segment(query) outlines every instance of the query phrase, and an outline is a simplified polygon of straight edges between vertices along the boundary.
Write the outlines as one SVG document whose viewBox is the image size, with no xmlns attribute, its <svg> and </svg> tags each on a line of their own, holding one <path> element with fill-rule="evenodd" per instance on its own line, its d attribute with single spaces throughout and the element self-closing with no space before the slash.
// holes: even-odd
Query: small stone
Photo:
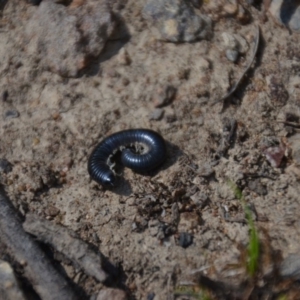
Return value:
<svg viewBox="0 0 300 300">
<path fill-rule="evenodd" d="M 12 164 L 7 160 L 3 158 L 4 159 L 0 159 L 0 173 L 8 173 L 12 171 Z"/>
<path fill-rule="evenodd" d="M 103 289 L 98 293 L 97 300 L 108 300 L 106 299 L 113 300 L 126 300 L 127 298 L 126 294 L 123 290 L 110 288 L 107 288 Z"/>
<path fill-rule="evenodd" d="M 157 90 L 154 96 L 153 95 L 154 106 L 157 108 L 165 106 L 171 103 L 173 100 L 175 96 L 176 92 L 176 88 L 170 85 L 163 85 L 165 86 L 160 86 Z"/>
<path fill-rule="evenodd" d="M 190 246 L 193 242 L 193 236 L 190 234 L 185 232 L 181 232 L 179 236 L 179 245 L 184 248 L 186 248 Z"/>
<path fill-rule="evenodd" d="M 39 144 L 40 143 L 40 139 L 35 137 L 34 139 L 33 137 L 32 145 L 35 146 Z"/>
<path fill-rule="evenodd" d="M 7 119 L 18 118 L 20 114 L 19 113 L 17 110 L 7 110 L 4 115 L 4 118 Z"/>
<path fill-rule="evenodd" d="M 156 121 L 161 120 L 164 114 L 164 110 L 160 108 L 157 108 L 155 109 L 151 112 L 149 116 L 149 120 L 154 120 Z"/>
<path fill-rule="evenodd" d="M 148 223 L 149 231 L 151 236 L 157 236 L 159 230 L 159 226 L 162 224 L 157 220 L 150 220 Z"/>
<path fill-rule="evenodd" d="M 158 232 L 156 236 L 157 239 L 161 241 L 165 239 L 166 236 L 164 231 L 163 227 L 159 227 Z"/>
<path fill-rule="evenodd" d="M 231 34 L 227 32 L 223 32 L 222 34 L 223 44 L 223 48 L 225 51 L 228 50 L 233 50 L 238 52 L 238 54 L 244 54 L 249 50 L 249 46 L 246 40 L 241 36 L 237 34 Z"/>
<path fill-rule="evenodd" d="M 52 113 L 52 118 L 55 120 L 60 120 L 61 118 L 61 116 L 59 112 L 57 111 L 56 111 Z"/>
<path fill-rule="evenodd" d="M 278 146 L 280 147 L 270 147 L 265 150 L 264 149 L 264 154 L 266 157 L 266 158 L 271 165 L 272 167 L 277 168 L 279 167 L 281 163 L 285 153 L 285 148 Z"/>
<path fill-rule="evenodd" d="M 225 32 L 223 32 L 221 36 L 222 36 L 224 47 L 228 49 L 237 50 L 238 48 L 238 43 L 236 39 L 232 34 Z"/>
<path fill-rule="evenodd" d="M 78 284 L 79 283 L 83 273 L 82 272 L 78 272 L 75 276 L 73 280 L 74 282 L 74 283 Z"/>
<path fill-rule="evenodd" d="M 237 43 L 237 49 L 235 50 L 238 50 L 240 54 L 245 54 L 247 53 L 249 49 L 249 45 L 245 38 L 238 34 L 233 34 L 233 36 L 235 39 Z"/>
<path fill-rule="evenodd" d="M 19 185 L 17 189 L 18 189 L 19 192 L 23 192 L 27 191 L 27 186 L 24 184 L 20 184 L 22 185 Z"/>
<path fill-rule="evenodd" d="M 122 48 L 119 52 L 117 58 L 118 61 L 120 65 L 130 65 L 131 61 L 130 57 L 128 53 L 125 48 Z"/>
<path fill-rule="evenodd" d="M 57 216 L 60 212 L 60 210 L 54 206 L 51 205 L 47 207 L 45 211 L 45 212 L 48 216 L 53 217 Z"/>
<path fill-rule="evenodd" d="M 228 60 L 232 62 L 236 62 L 238 58 L 239 54 L 237 50 L 235 50 L 227 49 L 226 52 L 226 56 Z"/>
</svg>

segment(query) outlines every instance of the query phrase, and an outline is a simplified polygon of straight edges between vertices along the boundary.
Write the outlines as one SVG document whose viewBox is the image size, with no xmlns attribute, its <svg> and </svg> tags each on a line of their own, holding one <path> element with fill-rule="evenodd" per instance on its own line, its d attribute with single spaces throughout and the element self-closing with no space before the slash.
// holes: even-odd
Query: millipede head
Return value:
<svg viewBox="0 0 300 300">
<path fill-rule="evenodd" d="M 116 177 L 113 173 L 113 172 L 109 173 L 108 173 L 102 176 L 101 180 L 103 185 L 113 187 L 115 185 L 116 181 Z"/>
</svg>

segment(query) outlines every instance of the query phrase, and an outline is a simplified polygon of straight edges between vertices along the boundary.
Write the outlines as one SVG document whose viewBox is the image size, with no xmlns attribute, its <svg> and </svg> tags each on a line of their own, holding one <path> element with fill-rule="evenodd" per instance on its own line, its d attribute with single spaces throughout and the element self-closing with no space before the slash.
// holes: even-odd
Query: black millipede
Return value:
<svg viewBox="0 0 300 300">
<path fill-rule="evenodd" d="M 158 168 L 166 159 L 166 145 L 162 136 L 156 132 L 149 129 L 130 129 L 115 133 L 107 137 L 98 144 L 90 155 L 88 162 L 88 172 L 93 180 L 105 186 L 114 186 L 116 182 L 116 176 L 113 168 L 115 164 L 113 159 L 117 152 L 121 152 L 121 161 L 123 165 L 139 173 L 144 173 Z"/>
</svg>

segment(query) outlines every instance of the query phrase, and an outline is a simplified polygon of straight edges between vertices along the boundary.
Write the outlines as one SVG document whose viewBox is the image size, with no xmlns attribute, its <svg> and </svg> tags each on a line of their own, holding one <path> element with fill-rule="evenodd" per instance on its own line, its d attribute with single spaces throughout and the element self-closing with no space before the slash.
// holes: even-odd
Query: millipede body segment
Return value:
<svg viewBox="0 0 300 300">
<path fill-rule="evenodd" d="M 97 145 L 93 151 L 88 161 L 88 172 L 93 180 L 105 186 L 114 186 L 116 182 L 116 176 L 113 168 L 114 164 L 113 160 L 116 153 L 121 151 L 121 161 L 123 165 L 141 173 L 153 170 L 160 166 L 166 160 L 166 145 L 162 136 L 156 132 L 148 129 L 131 129 L 118 132 L 111 135 L 106 138 Z"/>
</svg>

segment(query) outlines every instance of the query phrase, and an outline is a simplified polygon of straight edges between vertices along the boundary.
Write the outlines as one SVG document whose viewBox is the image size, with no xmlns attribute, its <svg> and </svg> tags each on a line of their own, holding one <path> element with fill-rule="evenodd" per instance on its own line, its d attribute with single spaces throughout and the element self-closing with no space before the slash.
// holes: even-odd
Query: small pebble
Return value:
<svg viewBox="0 0 300 300">
<path fill-rule="evenodd" d="M 190 246 L 193 242 L 193 236 L 190 234 L 185 232 L 181 232 L 179 238 L 179 245 L 184 248 L 186 248 Z"/>
<path fill-rule="evenodd" d="M 125 48 L 123 48 L 119 51 L 117 59 L 119 63 L 120 64 L 125 66 L 126 65 L 130 65 L 131 61 L 130 57 L 128 53 Z"/>
<path fill-rule="evenodd" d="M 221 36 L 222 36 L 224 47 L 226 47 L 228 49 L 237 50 L 238 48 L 238 43 L 236 39 L 232 34 L 225 32 L 223 32 Z"/>
<path fill-rule="evenodd" d="M 236 34 L 232 34 L 227 32 L 223 32 L 221 36 L 222 36 L 223 41 L 223 46 L 224 50 L 227 50 L 228 49 L 237 51 L 240 54 L 246 54 L 249 49 L 249 46 L 245 38 L 240 35 Z"/>
<path fill-rule="evenodd" d="M 155 109 L 151 112 L 149 116 L 149 120 L 154 120 L 156 121 L 161 120 L 164 114 L 164 110 L 160 108 L 157 108 Z"/>
<path fill-rule="evenodd" d="M 80 280 L 80 279 L 82 276 L 82 272 L 78 272 L 75 276 L 73 280 L 74 282 L 74 283 L 78 284 Z"/>
<path fill-rule="evenodd" d="M 39 144 L 40 143 L 40 139 L 35 137 L 34 139 L 33 137 L 32 145 L 35 146 Z"/>
<path fill-rule="evenodd" d="M 239 54 L 240 53 L 236 50 L 227 49 L 226 52 L 226 56 L 228 60 L 235 63 L 237 61 Z"/>
<path fill-rule="evenodd" d="M 123 290 L 112 288 L 104 288 L 98 293 L 97 300 L 108 300 L 106 299 L 115 300 L 124 300 L 128 299 L 125 292 Z"/>
<path fill-rule="evenodd" d="M 52 118 L 55 120 L 60 120 L 61 118 L 61 116 L 59 112 L 58 111 L 54 111 L 52 114 Z"/>
<path fill-rule="evenodd" d="M 249 47 L 250 48 L 248 43 L 246 39 L 242 36 L 238 34 L 235 34 L 233 35 L 237 42 L 238 46 L 239 47 L 235 50 L 238 50 L 240 54 L 245 54 L 249 51 Z"/>
<path fill-rule="evenodd" d="M 20 114 L 19 113 L 17 110 L 7 110 L 4 115 L 4 117 L 5 119 L 18 118 Z"/>
<path fill-rule="evenodd" d="M 165 106 L 171 103 L 173 100 L 175 96 L 176 90 L 176 88 L 170 85 L 166 85 L 158 88 L 154 96 L 153 95 L 154 105 L 157 108 Z"/>
<path fill-rule="evenodd" d="M 51 205 L 47 207 L 45 211 L 45 212 L 48 216 L 53 217 L 57 216 L 60 212 L 60 210 L 54 206 Z"/>
<path fill-rule="evenodd" d="M 9 161 L 4 158 L 2 159 L 0 159 L 0 173 L 8 173 L 12 171 L 12 165 Z"/>
<path fill-rule="evenodd" d="M 271 165 L 272 167 L 277 168 L 279 167 L 281 163 L 285 153 L 285 149 L 282 147 L 268 147 L 264 152 L 264 156 L 265 154 L 266 158 Z"/>
</svg>

